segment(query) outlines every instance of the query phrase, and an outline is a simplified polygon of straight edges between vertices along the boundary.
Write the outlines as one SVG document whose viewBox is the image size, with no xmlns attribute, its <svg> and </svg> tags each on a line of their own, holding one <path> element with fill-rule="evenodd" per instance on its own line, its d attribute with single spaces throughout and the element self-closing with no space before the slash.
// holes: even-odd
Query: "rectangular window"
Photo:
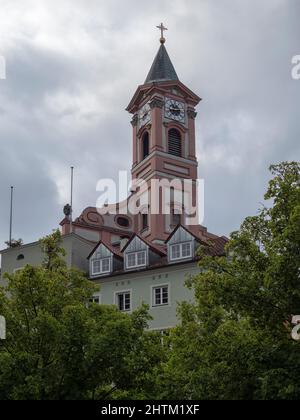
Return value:
<svg viewBox="0 0 300 420">
<path fill-rule="evenodd" d="M 192 243 L 190 242 L 186 242 L 188 243 L 185 243 L 173 245 L 170 248 L 170 259 L 173 261 L 191 258 L 192 256 Z"/>
<path fill-rule="evenodd" d="M 148 222 L 148 214 L 142 214 L 142 230 L 144 230 L 148 228 L 149 227 Z"/>
<path fill-rule="evenodd" d="M 136 265 L 136 254 L 128 254 L 127 257 L 127 267 L 130 268 L 135 267 Z"/>
<path fill-rule="evenodd" d="M 105 274 L 110 273 L 111 269 L 111 262 L 110 258 L 105 258 L 103 259 L 96 259 L 92 260 L 92 275 Z"/>
<path fill-rule="evenodd" d="M 13 270 L 13 273 L 16 273 L 24 269 L 24 267 L 20 268 L 17 268 Z"/>
<path fill-rule="evenodd" d="M 131 294 L 132 293 L 128 292 L 117 293 L 117 300 L 116 304 L 117 304 L 119 310 L 123 312 L 132 310 L 131 309 Z"/>
<path fill-rule="evenodd" d="M 100 304 L 100 296 L 94 296 L 89 300 L 90 302 L 91 303 Z"/>
<path fill-rule="evenodd" d="M 147 261 L 146 255 L 146 251 L 141 251 L 139 252 L 127 254 L 126 258 L 126 262 L 127 268 L 133 268 L 146 266 L 146 259 Z"/>
<path fill-rule="evenodd" d="M 191 255 L 191 243 L 185 243 L 183 244 L 182 245 L 182 257 L 185 258 L 189 258 Z"/>
<path fill-rule="evenodd" d="M 168 305 L 169 303 L 169 286 L 165 285 L 167 286 L 163 286 L 155 287 L 153 289 L 153 306 L 161 306 Z"/>
<path fill-rule="evenodd" d="M 93 275 L 98 274 L 101 272 L 101 260 L 93 260 L 92 263 L 92 273 Z"/>
<path fill-rule="evenodd" d="M 102 265 L 101 270 L 102 273 L 106 273 L 110 272 L 110 259 L 108 258 L 101 260 Z"/>
<path fill-rule="evenodd" d="M 144 252 L 141 252 L 137 253 L 137 264 L 138 266 L 142 266 L 146 264 L 146 253 Z"/>
<path fill-rule="evenodd" d="M 176 259 L 180 259 L 181 254 L 180 245 L 173 245 L 171 248 L 171 258 L 175 260 Z"/>
</svg>

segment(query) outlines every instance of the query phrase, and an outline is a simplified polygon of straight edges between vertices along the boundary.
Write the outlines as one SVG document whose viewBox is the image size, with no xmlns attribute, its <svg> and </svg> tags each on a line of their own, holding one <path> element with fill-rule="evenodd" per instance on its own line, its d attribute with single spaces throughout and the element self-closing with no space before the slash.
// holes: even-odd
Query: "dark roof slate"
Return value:
<svg viewBox="0 0 300 420">
<path fill-rule="evenodd" d="M 166 81 L 179 80 L 177 74 L 166 49 L 163 43 L 160 47 L 158 52 L 155 58 L 149 73 L 146 79 L 145 84 L 156 82 Z"/>
</svg>

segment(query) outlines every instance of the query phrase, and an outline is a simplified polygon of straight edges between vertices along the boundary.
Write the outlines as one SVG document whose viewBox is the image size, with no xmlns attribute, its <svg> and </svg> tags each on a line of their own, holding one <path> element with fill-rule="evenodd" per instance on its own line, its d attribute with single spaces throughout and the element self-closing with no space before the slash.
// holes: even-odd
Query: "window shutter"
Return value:
<svg viewBox="0 0 300 420">
<path fill-rule="evenodd" d="M 176 129 L 171 129 L 169 132 L 168 137 L 168 141 L 169 153 L 175 156 L 181 157 L 182 155 L 182 151 L 181 136 L 180 132 Z"/>
</svg>

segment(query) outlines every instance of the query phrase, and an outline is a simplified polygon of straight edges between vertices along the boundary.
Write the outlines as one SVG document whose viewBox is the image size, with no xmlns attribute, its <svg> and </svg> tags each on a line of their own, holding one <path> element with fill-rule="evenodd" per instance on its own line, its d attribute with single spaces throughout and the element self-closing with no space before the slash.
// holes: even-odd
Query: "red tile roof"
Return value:
<svg viewBox="0 0 300 420">
<path fill-rule="evenodd" d="M 172 238 L 179 228 L 181 228 L 183 229 L 195 238 L 196 241 L 203 244 L 204 245 L 209 245 L 209 243 L 202 238 L 201 238 L 194 233 L 194 232 L 190 230 L 186 227 L 181 224 L 179 224 L 173 231 L 169 236 L 165 242 L 166 243 L 168 243 L 170 240 Z"/>
<path fill-rule="evenodd" d="M 111 252 L 117 257 L 121 259 L 123 259 L 123 255 L 122 254 L 119 250 L 114 247 L 109 243 L 103 240 L 101 240 L 94 248 L 91 252 L 87 258 L 90 259 L 94 254 L 100 245 L 102 244 Z"/>
<path fill-rule="evenodd" d="M 165 247 L 154 244 L 151 242 L 147 240 L 138 234 L 134 233 L 127 243 L 123 248 L 121 251 L 123 253 L 135 237 L 137 237 L 148 246 L 154 252 L 158 254 L 163 257 L 167 255 Z"/>
</svg>

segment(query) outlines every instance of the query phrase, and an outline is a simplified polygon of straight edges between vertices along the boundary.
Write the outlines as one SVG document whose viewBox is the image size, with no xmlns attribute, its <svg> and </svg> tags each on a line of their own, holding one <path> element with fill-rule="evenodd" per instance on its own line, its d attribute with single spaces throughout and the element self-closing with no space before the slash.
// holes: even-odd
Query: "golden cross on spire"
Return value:
<svg viewBox="0 0 300 420">
<path fill-rule="evenodd" d="M 164 44 L 166 40 L 164 36 L 164 31 L 166 31 L 169 29 L 165 27 L 163 23 L 162 23 L 158 26 L 157 27 L 161 32 L 161 36 L 160 41 L 163 45 Z"/>
</svg>

